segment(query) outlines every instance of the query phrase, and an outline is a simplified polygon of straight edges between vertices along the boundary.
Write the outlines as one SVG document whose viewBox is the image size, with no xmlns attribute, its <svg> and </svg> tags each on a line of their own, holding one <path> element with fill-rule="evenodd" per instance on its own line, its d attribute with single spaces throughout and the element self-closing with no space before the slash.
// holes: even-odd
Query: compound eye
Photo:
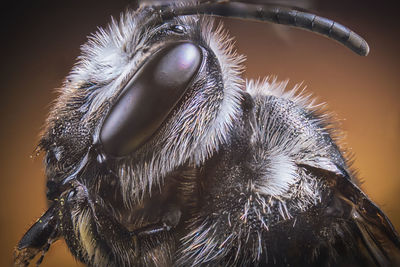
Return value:
<svg viewBox="0 0 400 267">
<path fill-rule="evenodd" d="M 127 85 L 110 111 L 105 120 L 100 133 L 100 140 L 106 153 L 115 156 L 123 156 L 131 153 L 149 139 L 160 127 L 185 93 L 191 82 L 198 72 L 203 59 L 202 55 L 201 48 L 192 43 L 183 42 L 171 44 L 159 51 L 148 60 L 136 73 Z"/>
</svg>

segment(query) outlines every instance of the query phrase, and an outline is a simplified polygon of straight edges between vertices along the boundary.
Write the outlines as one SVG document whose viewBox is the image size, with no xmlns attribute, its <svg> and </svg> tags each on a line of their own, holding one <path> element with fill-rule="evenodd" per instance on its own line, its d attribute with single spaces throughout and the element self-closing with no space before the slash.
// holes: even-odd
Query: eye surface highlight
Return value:
<svg viewBox="0 0 400 267">
<path fill-rule="evenodd" d="M 170 27 L 170 31 L 171 30 L 176 33 L 181 34 L 185 33 L 185 28 L 181 25 L 173 25 Z"/>
<path fill-rule="evenodd" d="M 128 154 L 135 150 L 154 134 L 185 93 L 191 82 L 197 73 L 202 62 L 202 55 L 201 48 L 192 43 L 186 42 L 180 42 L 171 44 L 154 55 L 139 69 L 125 88 L 107 116 L 102 127 L 100 134 L 100 138 L 104 151 L 108 154 L 114 156 L 123 156 Z"/>
</svg>

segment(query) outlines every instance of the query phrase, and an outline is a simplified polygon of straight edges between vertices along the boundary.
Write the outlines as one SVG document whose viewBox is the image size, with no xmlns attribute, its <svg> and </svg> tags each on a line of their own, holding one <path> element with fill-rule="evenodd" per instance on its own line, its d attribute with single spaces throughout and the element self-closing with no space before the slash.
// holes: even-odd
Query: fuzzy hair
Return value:
<svg viewBox="0 0 400 267">
<path fill-rule="evenodd" d="M 286 90 L 287 81 L 280 82 L 268 79 L 261 81 L 247 81 L 246 91 L 250 94 L 255 103 L 255 120 L 251 123 L 252 135 L 249 141 L 254 150 L 249 166 L 257 175 L 248 182 L 246 189 L 234 202 L 242 204 L 241 212 L 215 212 L 219 215 L 200 216 L 193 221 L 190 233 L 183 238 L 178 264 L 185 265 L 203 263 L 220 264 L 224 266 L 253 264 L 259 262 L 261 256 L 264 252 L 266 241 L 262 236 L 278 223 L 295 218 L 298 214 L 318 205 L 322 200 L 321 190 L 326 186 L 323 179 L 305 171 L 301 166 L 308 165 L 335 173 L 339 173 L 332 156 L 332 146 L 335 147 L 334 143 L 325 143 L 324 137 L 329 134 L 328 119 L 318 114 L 323 105 L 317 105 L 310 95 L 304 94 L 304 90 L 299 93 L 300 84 L 291 90 Z M 248 254 L 246 258 L 239 259 L 238 254 Z M 244 247 L 252 247 L 246 253 Z M 227 254 L 232 255 L 226 262 Z M 306 114 L 311 115 L 306 120 Z"/>
<path fill-rule="evenodd" d="M 300 90 L 302 85 L 296 85 L 292 90 L 285 90 L 289 81 L 278 82 L 276 78 L 265 78 L 263 81 L 256 81 L 253 80 L 247 81 L 246 90 L 251 96 L 262 103 L 266 97 L 273 97 L 285 100 L 292 105 L 294 105 L 311 115 L 313 119 L 308 123 L 315 126 L 320 137 L 326 136 L 330 136 L 335 144 L 340 143 L 343 135 L 339 128 L 332 118 L 335 116 L 327 111 L 325 103 L 316 104 L 316 99 L 310 94 L 306 94 L 304 89 Z M 341 173 L 337 169 L 334 163 L 330 159 L 329 153 L 323 145 L 316 145 L 311 136 L 308 136 L 306 132 L 299 137 L 300 140 L 294 139 L 289 135 L 281 131 L 267 131 L 271 129 L 262 125 L 263 121 L 271 121 L 268 127 L 278 127 L 277 125 L 273 125 L 275 118 L 270 118 L 270 113 L 261 113 L 259 121 L 260 125 L 259 132 L 255 131 L 255 138 L 261 143 L 268 144 L 267 150 L 278 150 L 294 157 L 296 164 L 303 164 L 321 168 L 336 173 Z M 306 154 L 298 149 L 310 148 L 308 149 L 315 152 L 312 154 Z M 320 156 L 317 158 L 312 158 L 315 154 Z"/>
</svg>

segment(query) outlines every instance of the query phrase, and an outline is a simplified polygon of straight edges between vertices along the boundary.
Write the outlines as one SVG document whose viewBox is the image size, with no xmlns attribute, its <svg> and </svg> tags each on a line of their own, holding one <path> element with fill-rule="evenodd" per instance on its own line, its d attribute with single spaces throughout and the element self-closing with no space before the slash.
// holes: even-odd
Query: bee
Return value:
<svg viewBox="0 0 400 267">
<path fill-rule="evenodd" d="M 361 190 L 344 154 L 337 144 L 335 126 L 324 114 L 324 110 L 296 89 L 286 90 L 285 83 L 266 79 L 262 81 L 244 80 L 242 76 L 244 57 L 236 53 L 231 39 L 221 26 L 214 26 L 213 16 L 231 17 L 282 24 L 305 29 L 324 35 L 343 44 L 360 55 L 368 55 L 368 44 L 355 33 L 337 22 L 289 7 L 243 1 L 204 1 L 198 2 L 146 4 L 123 14 L 119 22 L 113 21 L 107 29 L 100 29 L 82 48 L 82 56 L 66 79 L 61 94 L 51 110 L 39 147 L 45 154 L 48 209 L 20 240 L 15 251 L 15 265 L 25 266 L 39 253 L 39 265 L 52 244 L 63 237 L 75 258 L 90 266 L 344 266 L 388 266 L 400 263 L 400 238 L 387 217 Z"/>
</svg>

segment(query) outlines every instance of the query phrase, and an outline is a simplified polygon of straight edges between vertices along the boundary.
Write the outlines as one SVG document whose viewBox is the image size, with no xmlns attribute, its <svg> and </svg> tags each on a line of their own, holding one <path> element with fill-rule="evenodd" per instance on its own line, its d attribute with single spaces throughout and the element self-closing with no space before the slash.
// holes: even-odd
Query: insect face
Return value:
<svg viewBox="0 0 400 267">
<path fill-rule="evenodd" d="M 240 17 L 291 25 L 327 35 L 363 55 L 368 53 L 368 47 L 363 39 L 340 24 L 308 13 L 280 7 L 232 2 L 211 1 L 202 3 L 170 4 L 163 6 L 142 6 L 138 10 L 125 12 L 119 22 L 113 21 L 107 29 L 101 30 L 84 45 L 80 59 L 67 78 L 62 91 L 49 116 L 39 148 L 46 152 L 45 161 L 50 209 L 25 233 L 16 250 L 16 264 L 26 264 L 39 252 L 46 252 L 54 241 L 64 238 L 74 256 L 89 266 L 142 266 L 243 265 L 326 264 L 346 259 L 333 256 L 340 250 L 350 257 L 349 263 L 389 262 L 394 259 L 390 255 L 380 258 L 382 252 L 375 241 L 360 243 L 368 232 L 382 233 L 395 250 L 399 245 L 398 237 L 383 213 L 370 202 L 354 183 L 346 161 L 334 141 L 320 112 L 306 97 L 296 96 L 294 91 L 284 93 L 284 84 L 268 81 L 263 82 L 245 81 L 241 76 L 243 57 L 234 52 L 232 42 L 221 26 L 215 27 L 211 18 L 200 14 Z M 290 253 L 282 254 L 281 247 L 293 248 Z M 365 253 L 372 245 L 372 252 Z"/>
</svg>

